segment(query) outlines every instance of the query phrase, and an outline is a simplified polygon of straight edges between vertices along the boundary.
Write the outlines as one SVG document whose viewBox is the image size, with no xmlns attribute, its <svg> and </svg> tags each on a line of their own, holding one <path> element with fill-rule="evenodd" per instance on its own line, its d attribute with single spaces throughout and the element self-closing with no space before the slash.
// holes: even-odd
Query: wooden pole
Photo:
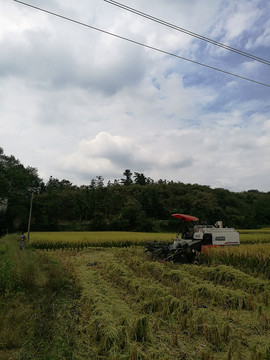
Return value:
<svg viewBox="0 0 270 360">
<path fill-rule="evenodd" d="M 30 229 L 31 221 L 32 211 L 32 207 L 34 192 L 31 192 L 30 208 L 29 212 L 28 227 L 28 232 L 27 241 L 29 245 L 30 235 Z"/>
</svg>

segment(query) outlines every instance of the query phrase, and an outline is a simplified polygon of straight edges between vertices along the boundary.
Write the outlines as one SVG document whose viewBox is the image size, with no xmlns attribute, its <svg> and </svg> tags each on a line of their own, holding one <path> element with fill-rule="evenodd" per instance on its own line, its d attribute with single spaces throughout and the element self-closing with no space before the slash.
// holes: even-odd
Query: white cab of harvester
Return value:
<svg viewBox="0 0 270 360">
<path fill-rule="evenodd" d="M 205 226 L 201 225 L 198 225 L 194 227 L 194 234 L 193 238 L 197 240 L 205 238 L 208 234 L 209 238 L 212 238 L 212 245 L 219 245 L 223 246 L 230 245 L 240 245 L 239 234 L 234 228 L 223 228 L 223 225 L 221 221 L 219 221 L 214 225 L 216 226 L 209 225 Z"/>
</svg>

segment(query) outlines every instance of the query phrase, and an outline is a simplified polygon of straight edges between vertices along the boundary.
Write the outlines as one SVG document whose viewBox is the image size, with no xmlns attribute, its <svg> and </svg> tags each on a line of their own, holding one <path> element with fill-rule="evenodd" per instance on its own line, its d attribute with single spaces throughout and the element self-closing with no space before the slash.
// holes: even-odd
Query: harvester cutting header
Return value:
<svg viewBox="0 0 270 360">
<path fill-rule="evenodd" d="M 240 244 L 239 238 L 239 234 L 234 228 L 223 228 L 223 221 L 218 221 L 213 225 L 199 225 L 199 219 L 194 216 L 182 214 L 172 214 L 172 216 L 181 220 L 180 228 L 173 242 L 155 241 L 146 243 L 146 252 L 150 252 L 152 259 L 159 259 L 167 261 L 180 262 L 193 262 L 197 252 L 204 252 L 207 248 L 215 246 L 231 246 Z"/>
</svg>

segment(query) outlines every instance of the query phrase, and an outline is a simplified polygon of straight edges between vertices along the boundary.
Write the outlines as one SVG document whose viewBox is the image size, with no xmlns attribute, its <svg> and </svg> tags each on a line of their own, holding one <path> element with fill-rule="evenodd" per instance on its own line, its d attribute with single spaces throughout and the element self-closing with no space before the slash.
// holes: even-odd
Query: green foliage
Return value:
<svg viewBox="0 0 270 360">
<path fill-rule="evenodd" d="M 132 173 L 129 168 L 123 172 L 124 178 L 104 185 L 104 178 L 99 175 L 88 184 L 79 187 L 74 185 L 67 179 L 59 180 L 51 176 L 45 185 L 39 178 L 36 169 L 24 166 L 12 156 L 6 156 L 0 148 L 0 235 L 7 231 L 27 230 L 30 199 L 29 190 L 34 188 L 36 192 L 34 199 L 31 226 L 32 230 L 41 231 L 99 231 L 103 230 L 112 231 L 176 231 L 179 223 L 170 216 L 176 212 L 189 214 L 199 217 L 202 222 L 212 224 L 219 220 L 223 221 L 225 226 L 239 228 L 257 228 L 270 225 L 270 192 L 264 193 L 254 190 L 236 193 L 220 188 L 212 189 L 208 186 L 163 180 L 155 182 L 142 173 L 136 172 Z"/>
<path fill-rule="evenodd" d="M 270 223 L 269 207 L 270 199 L 270 193 L 252 193 L 248 192 L 238 193 L 233 193 L 223 189 L 211 189 L 206 186 L 170 182 L 166 183 L 159 183 L 150 182 L 145 185 L 140 185 L 139 180 L 124 186 L 118 183 L 110 184 L 106 187 L 96 182 L 88 186 L 79 187 L 67 186 L 61 189 L 57 187 L 52 190 L 49 188 L 35 198 L 33 212 L 34 216 L 33 229 L 38 230 L 83 230 L 98 231 L 102 230 L 147 231 L 177 231 L 179 222 L 171 217 L 172 213 L 177 212 L 191 214 L 199 217 L 201 221 L 212 224 L 219 220 L 223 220 L 225 226 L 231 226 L 237 228 L 257 228 Z"/>
<path fill-rule="evenodd" d="M 0 207 L 0 235 L 4 233 L 7 229 L 11 231 L 17 230 L 26 227 L 28 216 L 30 199 L 29 192 L 30 189 L 39 189 L 41 186 L 41 181 L 37 174 L 37 169 L 29 167 L 25 167 L 13 156 L 6 156 L 1 148 L 0 150 L 0 206 L 4 199 L 7 206 L 3 211 Z"/>
</svg>

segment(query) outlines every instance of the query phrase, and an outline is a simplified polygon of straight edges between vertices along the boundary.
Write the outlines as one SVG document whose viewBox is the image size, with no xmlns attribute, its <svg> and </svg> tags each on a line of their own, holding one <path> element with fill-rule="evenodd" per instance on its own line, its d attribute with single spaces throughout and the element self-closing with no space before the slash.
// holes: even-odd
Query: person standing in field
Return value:
<svg viewBox="0 0 270 360">
<path fill-rule="evenodd" d="M 26 235 L 25 237 L 24 232 L 21 232 L 19 240 L 20 243 L 19 244 L 21 250 L 24 250 L 25 249 L 25 245 Z"/>
</svg>

